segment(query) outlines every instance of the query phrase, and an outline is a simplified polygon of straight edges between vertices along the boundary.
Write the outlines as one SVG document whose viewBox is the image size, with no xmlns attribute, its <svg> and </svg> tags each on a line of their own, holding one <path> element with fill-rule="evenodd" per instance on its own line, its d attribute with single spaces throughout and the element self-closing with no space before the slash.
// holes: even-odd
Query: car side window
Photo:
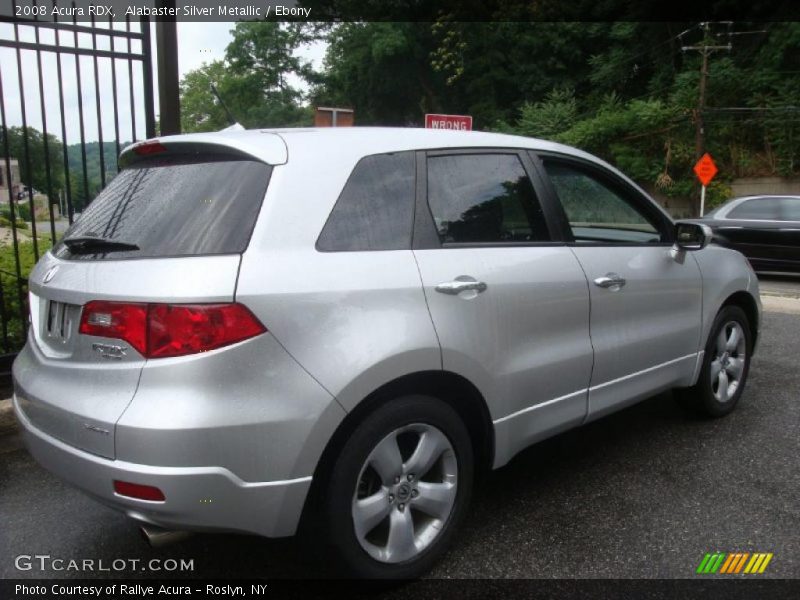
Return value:
<svg viewBox="0 0 800 600">
<path fill-rule="evenodd" d="M 634 244 L 655 243 L 666 241 L 654 219 L 628 200 L 623 193 L 589 170 L 560 161 L 544 160 L 545 170 L 565 211 L 575 241 L 579 243 L 595 243 Z"/>
<path fill-rule="evenodd" d="M 800 221 L 800 197 L 794 197 L 790 198 L 782 198 L 783 202 L 782 211 L 782 219 L 788 221 Z"/>
<path fill-rule="evenodd" d="M 429 156 L 427 163 L 428 202 L 441 243 L 517 243 L 550 241 L 550 236 L 542 209 L 529 178 L 517 154 L 486 153 Z"/>
<path fill-rule="evenodd" d="M 732 208 L 725 218 L 747 220 L 769 220 L 773 221 L 788 220 L 795 220 L 787 215 L 791 211 L 787 202 L 790 198 L 772 197 L 756 197 L 743 202 Z M 795 209 L 795 216 L 800 218 L 800 215 L 797 214 L 800 210 Z"/>
<path fill-rule="evenodd" d="M 736 206 L 727 214 L 727 218 L 749 220 L 780 220 L 780 204 L 778 198 L 773 198 L 765 197 L 763 198 L 754 198 L 743 202 Z"/>
<path fill-rule="evenodd" d="M 410 249 L 412 232 L 415 195 L 415 156 L 412 151 L 368 156 L 358 162 L 343 189 L 317 241 L 317 249 L 326 252 L 349 251 L 372 251 Z"/>
</svg>

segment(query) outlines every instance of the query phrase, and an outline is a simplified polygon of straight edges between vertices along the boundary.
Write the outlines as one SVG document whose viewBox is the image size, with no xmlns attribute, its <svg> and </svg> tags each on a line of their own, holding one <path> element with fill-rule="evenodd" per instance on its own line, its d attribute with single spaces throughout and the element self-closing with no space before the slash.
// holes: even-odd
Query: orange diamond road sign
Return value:
<svg viewBox="0 0 800 600">
<path fill-rule="evenodd" d="M 703 186 L 707 186 L 712 180 L 718 171 L 717 167 L 709 154 L 705 153 L 694 166 L 693 170 L 699 180 Z"/>
</svg>

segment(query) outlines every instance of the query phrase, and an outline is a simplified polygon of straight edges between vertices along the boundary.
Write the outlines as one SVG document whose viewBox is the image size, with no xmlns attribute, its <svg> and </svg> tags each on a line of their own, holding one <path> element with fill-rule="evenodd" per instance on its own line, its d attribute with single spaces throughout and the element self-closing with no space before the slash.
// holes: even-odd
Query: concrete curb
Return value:
<svg viewBox="0 0 800 600">
<path fill-rule="evenodd" d="M 787 314 L 796 314 L 800 315 L 800 298 L 793 296 L 762 294 L 761 297 L 763 310 L 766 312 L 773 312 Z"/>
<path fill-rule="evenodd" d="M 771 290 L 767 291 L 761 291 L 760 296 L 761 294 L 762 299 L 765 297 L 774 297 L 787 298 L 800 299 L 800 293 L 788 291 L 776 291 Z"/>
</svg>

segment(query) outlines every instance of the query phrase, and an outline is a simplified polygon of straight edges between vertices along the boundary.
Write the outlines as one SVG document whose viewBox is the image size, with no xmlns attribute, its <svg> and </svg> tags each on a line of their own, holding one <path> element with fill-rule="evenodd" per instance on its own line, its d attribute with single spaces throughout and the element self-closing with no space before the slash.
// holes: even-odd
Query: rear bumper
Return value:
<svg viewBox="0 0 800 600">
<path fill-rule="evenodd" d="M 25 442 L 31 454 L 42 466 L 99 501 L 138 521 L 172 529 L 199 531 L 233 531 L 259 534 L 270 538 L 294 535 L 312 478 L 308 476 L 290 480 L 251 482 L 243 481 L 228 469 L 221 467 L 160 467 L 107 459 L 75 448 L 45 433 L 33 425 L 22 410 L 15 395 L 13 403 L 15 413 L 23 429 Z M 162 502 L 144 501 L 117 495 L 112 487 L 114 479 L 153 486 L 162 490 L 166 499 Z"/>
</svg>

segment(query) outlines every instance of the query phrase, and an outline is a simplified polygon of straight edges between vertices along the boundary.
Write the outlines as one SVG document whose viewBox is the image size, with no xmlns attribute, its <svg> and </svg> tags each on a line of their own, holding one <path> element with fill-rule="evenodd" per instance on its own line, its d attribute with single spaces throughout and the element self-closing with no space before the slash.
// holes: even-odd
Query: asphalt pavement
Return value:
<svg viewBox="0 0 800 600">
<path fill-rule="evenodd" d="M 747 388 L 737 410 L 725 419 L 705 420 L 688 415 L 675 404 L 670 393 L 661 394 L 631 408 L 529 448 L 502 469 L 491 474 L 475 494 L 471 512 L 451 551 L 430 575 L 443 578 L 507 577 L 527 578 L 692 578 L 705 552 L 769 552 L 775 555 L 762 577 L 800 578 L 800 435 L 800 314 L 765 312 L 759 348 L 753 360 Z M 107 566 L 115 559 L 193 559 L 194 570 L 170 577 L 313 577 L 321 572 L 297 541 L 230 535 L 199 535 L 162 549 L 152 549 L 140 539 L 136 525 L 112 510 L 99 505 L 40 468 L 23 449 L 17 433 L 0 437 L 0 577 L 153 577 L 166 573 L 131 570 L 103 572 L 16 570 L 15 556 L 42 554 L 69 559 L 102 559 Z M 800 282 L 768 279 L 761 288 L 800 296 Z"/>
</svg>

